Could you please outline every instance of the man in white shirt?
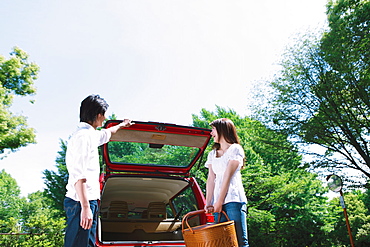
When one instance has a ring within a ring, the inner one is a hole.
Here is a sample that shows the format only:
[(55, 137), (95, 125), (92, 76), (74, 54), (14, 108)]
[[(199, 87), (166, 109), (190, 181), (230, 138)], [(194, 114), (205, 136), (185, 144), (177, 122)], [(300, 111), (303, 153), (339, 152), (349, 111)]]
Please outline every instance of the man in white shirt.
[(80, 123), (77, 130), (73, 133), (68, 142), (66, 156), (66, 163), (69, 175), (66, 196), (64, 203), (64, 207), (67, 215), (67, 223), (64, 247), (82, 247), (95, 246), (97, 217), (98, 215), (98, 205), (97, 200), (100, 199), (100, 187), (99, 180), (100, 170), (98, 148), (101, 145), (108, 142), (112, 134), (116, 132), (123, 127), (127, 127), (131, 125), (131, 120), (126, 119), (121, 123), (108, 129), (96, 130), (99, 126), (100, 128), (105, 119), (105, 113), (108, 107), (107, 102), (98, 95), (90, 95), (81, 102), (80, 111)]

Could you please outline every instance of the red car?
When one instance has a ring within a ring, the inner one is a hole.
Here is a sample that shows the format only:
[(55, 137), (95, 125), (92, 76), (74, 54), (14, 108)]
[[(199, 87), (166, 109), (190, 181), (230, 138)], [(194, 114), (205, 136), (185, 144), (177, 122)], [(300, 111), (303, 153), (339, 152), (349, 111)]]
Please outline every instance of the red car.
[[(182, 216), (191, 211), (203, 209), (205, 204), (205, 198), (198, 184), (194, 178), (189, 176), (190, 169), (195, 165), (200, 165), (201, 159), (210, 139), (210, 130), (208, 129), (153, 122), (135, 122), (135, 124), (127, 128), (120, 129), (102, 149), (103, 160), (105, 164), (105, 172), (101, 179), (101, 193), (100, 212), (97, 230), (97, 240), (96, 245), (100, 247), (107, 246), (185, 246), (183, 237), (181, 224)], [(209, 218), (203, 213), (189, 220), (190, 225), (194, 226), (206, 224)], [(115, 125), (122, 121), (110, 120), (105, 124), (105, 128)]]

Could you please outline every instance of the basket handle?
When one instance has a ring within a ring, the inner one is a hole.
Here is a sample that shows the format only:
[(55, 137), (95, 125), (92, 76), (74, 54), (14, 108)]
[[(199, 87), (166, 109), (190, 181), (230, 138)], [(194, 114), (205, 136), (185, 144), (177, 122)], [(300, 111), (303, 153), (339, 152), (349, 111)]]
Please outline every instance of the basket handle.
[[(194, 232), (191, 226), (189, 225), (188, 220), (190, 218), (193, 216), (204, 213), (207, 211), (203, 209), (195, 211), (192, 211), (190, 212), (185, 215), (182, 220), (182, 229), (186, 229), (184, 227), (184, 222), (186, 225), (192, 233)], [(225, 216), (228, 221), (230, 221), (229, 217), (227, 215), (224, 211), (221, 211)], [(220, 218), (221, 214), (219, 214), (219, 218), (218, 221), (220, 221)]]

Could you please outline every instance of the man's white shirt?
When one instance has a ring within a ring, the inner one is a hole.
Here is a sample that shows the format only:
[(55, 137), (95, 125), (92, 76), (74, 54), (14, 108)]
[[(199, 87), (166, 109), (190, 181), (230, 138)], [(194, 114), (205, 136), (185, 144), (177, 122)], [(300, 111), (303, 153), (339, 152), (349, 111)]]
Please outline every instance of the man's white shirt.
[(76, 182), (80, 179), (86, 179), (87, 197), (88, 200), (95, 200), (100, 199), (100, 188), (99, 179), (100, 171), (98, 147), (109, 141), (111, 136), (111, 132), (105, 129), (100, 130), (96, 130), (89, 124), (84, 122), (80, 122), (77, 129), (70, 138), (67, 145), (66, 158), (66, 164), (69, 174), (66, 196), (76, 201), (80, 201), (77, 194), (75, 187)]

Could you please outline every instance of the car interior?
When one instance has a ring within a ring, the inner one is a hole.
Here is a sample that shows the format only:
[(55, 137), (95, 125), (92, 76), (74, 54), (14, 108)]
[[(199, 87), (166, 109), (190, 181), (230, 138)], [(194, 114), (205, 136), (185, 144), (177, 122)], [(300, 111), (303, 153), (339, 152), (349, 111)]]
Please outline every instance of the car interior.
[[(181, 222), (182, 216), (188, 212), (198, 210), (196, 201), (192, 192), (192, 188), (188, 181), (182, 178), (171, 178), (154, 176), (116, 175), (108, 178), (103, 189), (102, 194), (100, 208), (100, 241), (104, 242), (115, 241), (170, 241), (183, 240), (181, 229)], [(195, 217), (189, 220), (191, 226), (199, 225), (199, 217)]]

